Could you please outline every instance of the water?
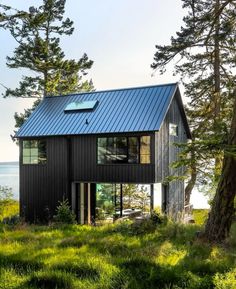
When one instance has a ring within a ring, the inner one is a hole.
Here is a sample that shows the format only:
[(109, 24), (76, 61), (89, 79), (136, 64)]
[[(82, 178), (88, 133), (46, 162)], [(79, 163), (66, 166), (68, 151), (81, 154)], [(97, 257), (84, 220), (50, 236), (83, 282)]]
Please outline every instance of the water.
[(3, 186), (7, 186), (11, 188), (14, 195), (14, 199), (19, 199), (19, 163), (17, 162), (0, 162), (0, 185)]

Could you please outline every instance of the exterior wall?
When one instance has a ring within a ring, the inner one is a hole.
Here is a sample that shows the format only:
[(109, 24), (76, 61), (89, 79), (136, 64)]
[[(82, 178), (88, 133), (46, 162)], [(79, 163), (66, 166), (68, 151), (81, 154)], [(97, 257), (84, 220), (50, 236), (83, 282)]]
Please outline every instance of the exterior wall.
[(35, 222), (39, 221), (45, 221), (53, 215), (57, 206), (59, 200), (63, 200), (63, 197), (67, 198), (69, 196), (68, 177), (69, 170), (67, 165), (68, 161), (67, 140), (66, 138), (58, 137), (52, 137), (47, 139), (47, 164), (43, 165), (23, 165), (22, 162), (22, 152), (21, 154), (22, 141), (20, 141), (20, 203), (21, 215), (25, 217), (27, 221)]
[[(85, 183), (97, 183), (101, 182), (114, 183), (153, 183), (155, 178), (154, 145), (154, 134), (151, 134), (151, 164), (124, 164), (102, 165), (97, 165), (97, 135), (92, 135), (47, 137), (47, 163), (43, 165), (42, 164), (32, 165), (23, 165), (21, 157), (22, 153), (20, 153), (20, 197), (21, 215), (26, 217), (27, 221), (35, 222), (39, 220), (43, 221), (54, 215), (58, 202), (67, 197), (71, 203), (72, 182)], [(20, 141), (20, 152), (22, 149), (22, 141)], [(141, 134), (126, 134), (130, 136)]]
[[(87, 135), (75, 136), (71, 139), (72, 153), (72, 180), (80, 182), (92, 182), (97, 183), (101, 182), (116, 183), (153, 183), (155, 179), (155, 161), (154, 138), (154, 134), (151, 134), (151, 164), (104, 164), (106, 165), (97, 164), (97, 148), (96, 150), (97, 136), (95, 135)], [(133, 136), (144, 135), (144, 133), (140, 134), (136, 134), (119, 134), (122, 135)], [(110, 135), (101, 135), (105, 137)]]
[[(187, 143), (187, 137), (182, 118), (176, 97), (175, 97), (172, 102), (166, 116), (161, 128), (160, 131), (155, 133), (155, 149), (156, 151), (155, 156), (155, 160), (156, 182), (164, 182), (166, 177), (171, 176), (182, 176), (184, 173), (184, 167), (175, 169), (169, 165), (178, 159), (178, 155), (181, 151), (181, 148), (175, 146), (173, 143)], [(169, 183), (167, 187), (168, 189), (167, 203), (168, 213), (176, 217), (177, 212), (183, 211), (184, 207), (184, 181), (180, 180), (176, 180)], [(178, 124), (178, 137), (169, 135), (169, 123)]]

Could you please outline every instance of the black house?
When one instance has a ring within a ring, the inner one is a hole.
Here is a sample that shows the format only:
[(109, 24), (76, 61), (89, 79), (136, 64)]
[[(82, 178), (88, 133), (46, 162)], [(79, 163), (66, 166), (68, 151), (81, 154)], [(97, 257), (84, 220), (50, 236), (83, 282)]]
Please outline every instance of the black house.
[[(60, 200), (68, 199), (72, 209), (76, 214), (79, 223), (89, 223), (100, 218), (106, 219), (127, 216), (137, 215), (153, 208), (158, 205), (168, 214), (176, 214), (184, 210), (184, 182), (179, 180), (164, 184), (165, 178), (170, 175), (183, 175), (183, 169), (173, 169), (169, 165), (178, 158), (179, 148), (172, 143), (185, 143), (191, 136), (177, 83), (163, 85), (73, 94), (64, 96), (46, 97), (20, 129), (16, 136), (19, 140), (20, 146), (20, 203), (21, 213), (30, 221), (44, 220), (46, 211), (53, 215)], [(137, 198), (133, 199), (134, 194)]]

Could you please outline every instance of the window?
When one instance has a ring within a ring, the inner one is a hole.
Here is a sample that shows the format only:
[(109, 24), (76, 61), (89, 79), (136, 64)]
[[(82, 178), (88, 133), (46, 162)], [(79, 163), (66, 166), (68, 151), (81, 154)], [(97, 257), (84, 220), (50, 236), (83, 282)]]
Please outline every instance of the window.
[(91, 111), (95, 109), (98, 104), (98, 101), (96, 100), (91, 100), (89, 101), (78, 101), (69, 103), (64, 110), (65, 112), (80, 111)]
[(98, 164), (124, 163), (135, 164), (141, 163), (142, 164), (150, 164), (150, 136), (142, 136), (140, 137), (118, 137), (98, 138), (97, 145), (97, 160)]
[(45, 164), (46, 162), (46, 141), (38, 140), (27, 140), (23, 141), (23, 164)]
[(140, 139), (140, 163), (142, 164), (146, 164), (150, 163), (150, 136), (142, 136)]
[(176, 124), (170, 123), (169, 126), (169, 134), (172, 136), (178, 136), (178, 126)]

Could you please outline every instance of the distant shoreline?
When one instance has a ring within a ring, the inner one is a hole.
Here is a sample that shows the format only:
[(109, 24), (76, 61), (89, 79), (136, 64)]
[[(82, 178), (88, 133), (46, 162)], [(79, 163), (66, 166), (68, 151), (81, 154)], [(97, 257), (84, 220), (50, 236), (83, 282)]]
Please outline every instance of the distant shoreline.
[(18, 165), (19, 163), (19, 161), (11, 161), (5, 162), (7, 161), (3, 162), (0, 161), (0, 165), (10, 165), (8, 164)]

